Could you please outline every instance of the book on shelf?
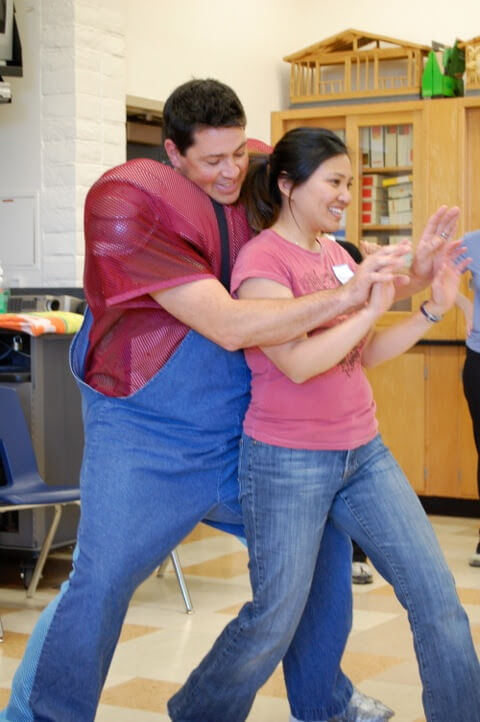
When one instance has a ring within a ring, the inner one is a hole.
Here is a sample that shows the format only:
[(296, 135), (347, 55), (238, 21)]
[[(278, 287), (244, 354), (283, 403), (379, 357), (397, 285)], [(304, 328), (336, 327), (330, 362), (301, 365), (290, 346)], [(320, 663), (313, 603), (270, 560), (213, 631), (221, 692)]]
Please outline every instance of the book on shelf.
[(384, 189), (387, 193), (388, 199), (396, 199), (412, 197), (413, 195), (413, 186), (412, 182), (409, 182), (390, 186)]
[(385, 214), (387, 210), (387, 203), (385, 199), (380, 200), (362, 200), (362, 211), (369, 212), (378, 212), (381, 214)]
[(371, 165), (370, 158), (370, 127), (360, 127), (359, 132), (360, 147), (361, 159), (362, 165), (368, 167)]
[(386, 200), (376, 201), (362, 201), (362, 223), (382, 223), (381, 219), (388, 214), (387, 205)]
[(397, 160), (398, 166), (411, 166), (413, 162), (413, 130), (411, 124), (398, 125), (397, 146)]
[(383, 187), (387, 187), (400, 184), (409, 183), (413, 181), (413, 175), (409, 174), (408, 175), (404, 175), (386, 178), (381, 181)]
[(413, 214), (412, 210), (407, 210), (403, 211), (400, 211), (389, 214), (389, 223), (392, 225), (408, 225), (412, 223), (413, 219)]
[(380, 212), (375, 209), (369, 211), (362, 211), (361, 216), (361, 220), (362, 224), (367, 225), (389, 225), (391, 222), (388, 215)]
[(396, 198), (388, 198), (388, 211), (390, 215), (401, 212), (412, 211), (413, 207), (413, 198), (411, 195), (406, 197)]
[(393, 167), (398, 165), (397, 156), (397, 125), (389, 125), (384, 127), (385, 160), (385, 167)]
[(382, 168), (385, 166), (384, 149), (383, 126), (379, 125), (370, 126), (370, 166), (373, 168), (377, 167)]
[(369, 200), (384, 201), (386, 198), (386, 189), (381, 186), (362, 186), (361, 191), (361, 196), (362, 200)]
[(380, 187), (382, 186), (382, 176), (375, 174), (370, 174), (366, 173), (368, 174), (363, 174), (361, 180), (362, 188), (375, 186)]

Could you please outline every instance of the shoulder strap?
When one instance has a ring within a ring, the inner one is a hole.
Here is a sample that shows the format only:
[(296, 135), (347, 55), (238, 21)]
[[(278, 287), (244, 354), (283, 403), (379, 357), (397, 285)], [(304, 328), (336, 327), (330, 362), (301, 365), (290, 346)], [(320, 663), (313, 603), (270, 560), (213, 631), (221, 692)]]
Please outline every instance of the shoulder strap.
[(212, 198), (210, 198), (214, 209), (219, 229), (221, 244), (221, 275), (220, 279), (222, 284), (228, 291), (230, 288), (230, 250), (228, 228), (224, 206), (216, 201)]

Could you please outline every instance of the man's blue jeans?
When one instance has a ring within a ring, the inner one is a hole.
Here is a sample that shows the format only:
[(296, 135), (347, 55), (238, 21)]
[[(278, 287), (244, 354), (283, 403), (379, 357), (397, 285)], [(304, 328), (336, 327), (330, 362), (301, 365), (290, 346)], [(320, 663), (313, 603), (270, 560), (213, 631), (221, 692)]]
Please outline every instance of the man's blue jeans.
[[(319, 555), (328, 515), (342, 528), (357, 540), (380, 572), (392, 584), (401, 603), (408, 610), (423, 687), (424, 706), (428, 722), (480, 722), (480, 670), (466, 615), (457, 596), (453, 579), (443, 557), (431, 526), (416, 496), (392, 456), (379, 437), (354, 451), (322, 451), (292, 450), (260, 443), (244, 435), (239, 471), (242, 507), (250, 556), (250, 573), (254, 597), (220, 635), (213, 648), (169, 703), (169, 712), (174, 722), (244, 722), (257, 692), (283, 656), (286, 674), (295, 664), (309, 666), (315, 655), (322, 659), (322, 650), (305, 649), (300, 657), (297, 643), (289, 649), (299, 623), (298, 636), (305, 632), (304, 608), (313, 609), (328, 583), (328, 574)], [(330, 717), (330, 711), (323, 706), (305, 708), (303, 701), (290, 697), (292, 713), (301, 720), (321, 720)]]
[[(191, 331), (174, 355), (154, 378), (128, 398), (107, 398), (82, 382), (89, 316), (75, 340), (72, 357), (84, 402), (85, 447), (81, 483), (81, 516), (73, 573), (57, 598), (45, 610), (35, 628), (14, 679), (10, 701), (0, 718), (9, 722), (92, 722), (128, 606), (135, 589), (200, 520), (209, 519), (243, 535), (237, 476), (239, 439), (244, 412), (249, 400), (250, 377), (242, 353), (230, 353)], [(351, 546), (348, 537), (331, 525), (324, 559), (330, 581), (316, 609), (296, 641), (301, 667), (292, 668), (287, 677), (287, 686), (296, 699), (327, 700), (334, 712), (342, 711), (351, 696), (352, 686), (338, 668), (351, 623)], [(312, 645), (311, 664), (304, 664), (304, 650)]]

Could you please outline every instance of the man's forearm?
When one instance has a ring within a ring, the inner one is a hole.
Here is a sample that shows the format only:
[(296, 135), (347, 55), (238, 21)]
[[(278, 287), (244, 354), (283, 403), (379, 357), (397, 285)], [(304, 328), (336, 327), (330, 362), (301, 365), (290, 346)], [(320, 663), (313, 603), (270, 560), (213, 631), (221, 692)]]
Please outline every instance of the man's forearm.
[(352, 292), (350, 287), (344, 286), (334, 289), (316, 292), (299, 298), (232, 299), (222, 285), (214, 279), (205, 279), (153, 293), (153, 298), (177, 319), (221, 346), (229, 350), (234, 350), (260, 345), (272, 345), (284, 343), (310, 331), (344, 313), (352, 304)]
[(395, 247), (387, 248), (363, 261), (351, 279), (340, 287), (320, 291), (298, 298), (292, 298), (290, 290), (285, 288), (285, 295), (273, 298), (251, 298), (239, 300), (234, 300), (216, 278), (204, 278), (152, 293), (152, 297), (173, 316), (185, 324), (228, 350), (234, 350), (260, 345), (266, 346), (284, 343), (312, 330), (347, 312), (359, 307), (367, 301), (372, 283), (392, 280), (393, 274), (401, 269), (402, 261), (406, 248), (400, 243)]
[(317, 292), (297, 298), (251, 299), (234, 300), (235, 308), (232, 314), (231, 321), (234, 327), (229, 335), (231, 348), (236, 349), (257, 346), (268, 346), (286, 343), (327, 323), (345, 313), (353, 306), (349, 289), (342, 287)]

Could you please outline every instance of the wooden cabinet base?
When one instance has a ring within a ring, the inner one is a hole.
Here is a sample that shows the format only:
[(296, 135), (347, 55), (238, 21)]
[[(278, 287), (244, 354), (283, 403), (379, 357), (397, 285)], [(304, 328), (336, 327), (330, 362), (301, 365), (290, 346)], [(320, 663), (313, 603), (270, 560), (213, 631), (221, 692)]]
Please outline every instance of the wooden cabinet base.
[(473, 439), (472, 425), (464, 395), (461, 375), (465, 356), (465, 347), (454, 343), (442, 345), (420, 344), (402, 356), (376, 368), (368, 370), (368, 376), (373, 388), (381, 434), (402, 467), (414, 488), (421, 497), (472, 500), (472, 510), (479, 504), (476, 479), (477, 455)]

